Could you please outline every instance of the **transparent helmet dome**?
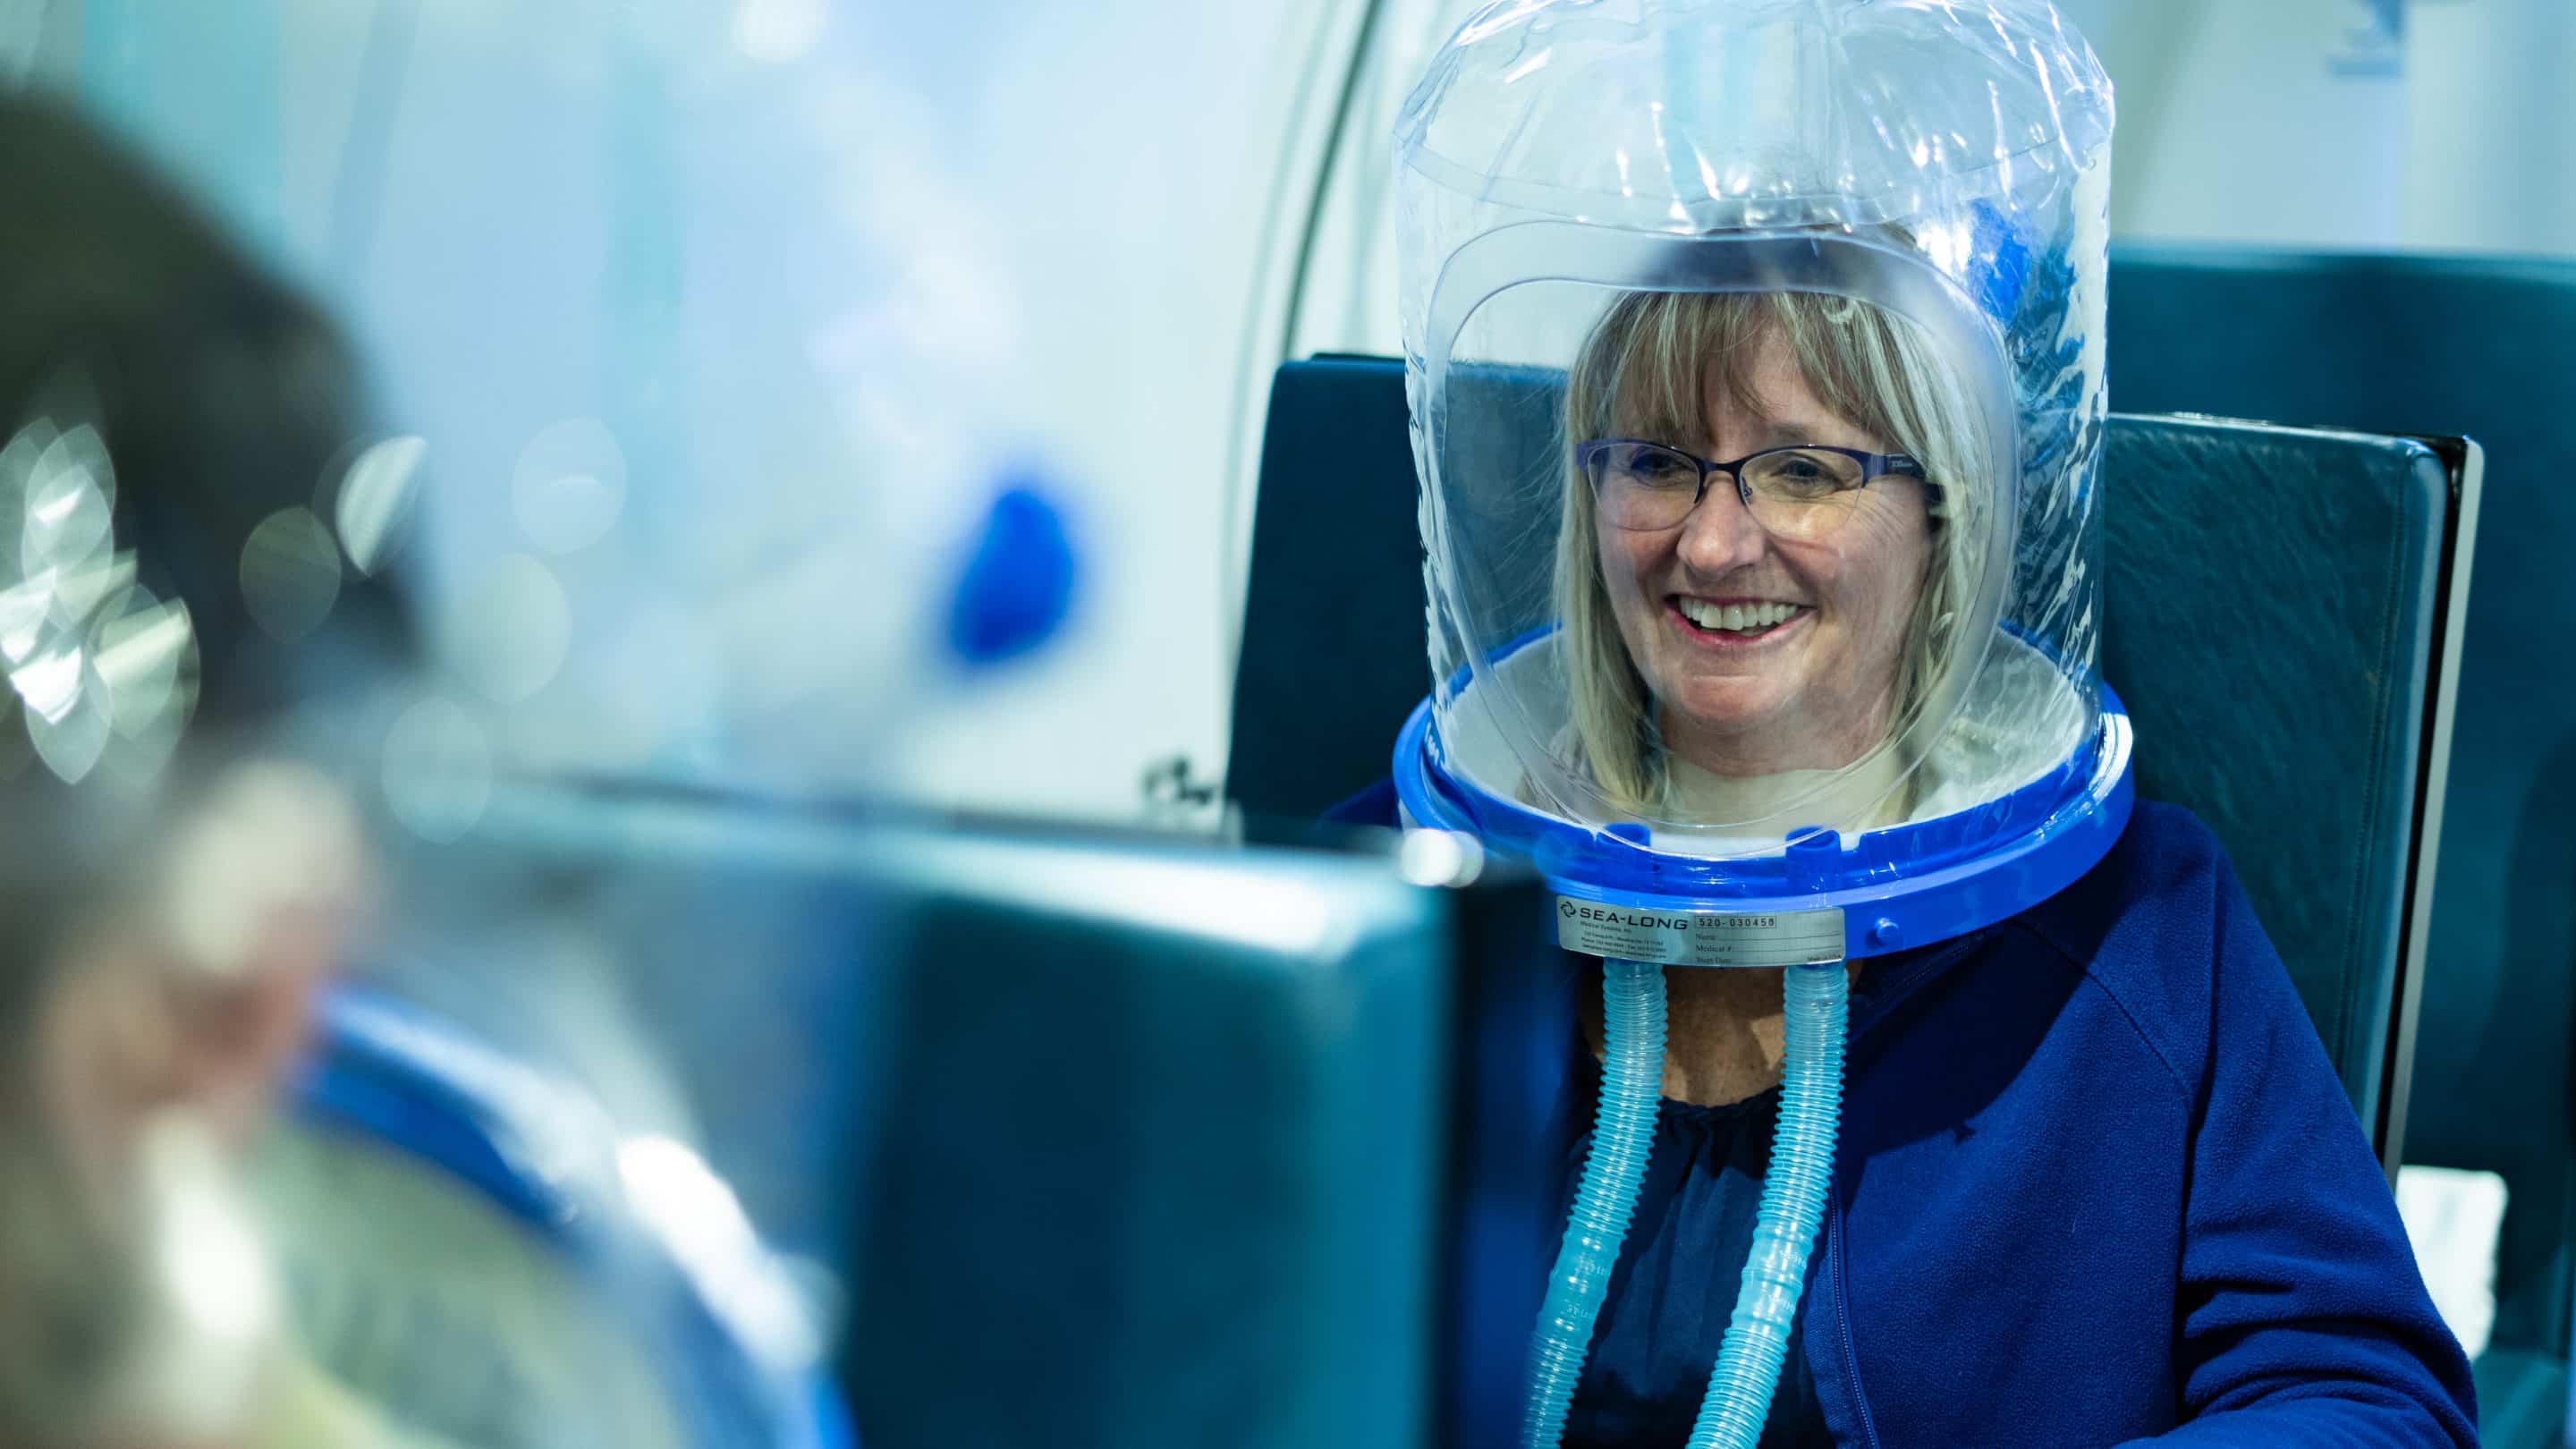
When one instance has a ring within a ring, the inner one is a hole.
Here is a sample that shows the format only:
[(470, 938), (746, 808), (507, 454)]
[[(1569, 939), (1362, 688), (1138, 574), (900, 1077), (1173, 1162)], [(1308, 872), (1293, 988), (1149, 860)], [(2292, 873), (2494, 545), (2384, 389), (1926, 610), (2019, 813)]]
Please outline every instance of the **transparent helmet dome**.
[(1995, 803), (2059, 781), (2080, 790), (2099, 715), (2096, 479), (2105, 404), (2103, 339), (2112, 89), (2085, 41), (2039, 0), (1507, 0), (1472, 18), (1434, 59), (1396, 129), (1403, 314), (1429, 602), (1433, 756), (1449, 779), (1525, 815), (1715, 861), (1774, 854), (1807, 831), (1898, 843), (1905, 825), (2007, 826)]

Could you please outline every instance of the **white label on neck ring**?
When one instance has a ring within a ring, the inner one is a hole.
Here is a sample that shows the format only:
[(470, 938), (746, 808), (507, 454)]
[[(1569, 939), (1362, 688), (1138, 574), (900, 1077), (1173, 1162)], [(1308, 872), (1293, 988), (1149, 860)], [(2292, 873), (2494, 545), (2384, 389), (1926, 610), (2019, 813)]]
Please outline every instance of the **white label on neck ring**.
[(1605, 957), (1659, 964), (1713, 967), (1775, 967), (1834, 964), (1845, 959), (1845, 914), (1838, 908), (1776, 912), (1730, 912), (1634, 908), (1559, 895), (1556, 906), (1559, 944), (1567, 950)]

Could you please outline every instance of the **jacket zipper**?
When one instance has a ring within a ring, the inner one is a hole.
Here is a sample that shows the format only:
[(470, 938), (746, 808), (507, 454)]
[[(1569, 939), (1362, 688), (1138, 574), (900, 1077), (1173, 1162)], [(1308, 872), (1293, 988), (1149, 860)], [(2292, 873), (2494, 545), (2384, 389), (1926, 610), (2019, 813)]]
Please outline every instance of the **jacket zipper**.
[(1827, 1240), (1827, 1261), (1833, 1276), (1833, 1294), (1845, 1377), (1865, 1449), (1882, 1449), (1858, 1370), (1855, 1335), (1853, 1331), (1847, 1255), (1845, 1249), (1844, 1213), (1839, 1200), (1839, 1191), (1829, 1195), (1824, 1229)]
[[(1833, 1296), (1838, 1326), (1843, 1369), (1865, 1449), (1883, 1449), (1858, 1371), (1856, 1341), (1853, 1329), (1847, 1251), (1847, 1216), (1841, 1202), (1838, 1171), (1835, 1185), (1829, 1188), (1823, 1227), (1826, 1262), (1833, 1279)], [(1906, 984), (1899, 995), (1878, 1001), (1864, 1019), (1850, 1028), (1853, 1042), (1885, 1020), (1904, 997), (1981, 946), (1989, 933), (1981, 930), (1955, 940), (1925, 961), (1920, 975)]]

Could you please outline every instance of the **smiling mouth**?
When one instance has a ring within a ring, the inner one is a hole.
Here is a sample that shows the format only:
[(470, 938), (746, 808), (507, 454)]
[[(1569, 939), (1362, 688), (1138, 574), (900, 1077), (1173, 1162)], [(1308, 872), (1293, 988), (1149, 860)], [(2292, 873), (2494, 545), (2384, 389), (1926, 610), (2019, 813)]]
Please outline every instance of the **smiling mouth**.
[(1750, 642), (1768, 637), (1792, 625), (1812, 611), (1800, 605), (1774, 601), (1734, 602), (1724, 603), (1685, 596), (1675, 596), (1667, 600), (1670, 612), (1695, 636), (1726, 643)]

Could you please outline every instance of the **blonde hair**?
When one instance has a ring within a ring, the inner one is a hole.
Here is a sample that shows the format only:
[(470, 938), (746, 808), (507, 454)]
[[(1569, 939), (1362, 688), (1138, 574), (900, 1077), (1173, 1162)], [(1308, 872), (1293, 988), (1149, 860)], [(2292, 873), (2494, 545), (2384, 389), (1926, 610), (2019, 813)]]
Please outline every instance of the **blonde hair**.
[(1553, 579), (1578, 763), (1609, 801), (1623, 810), (1649, 814), (1664, 803), (1666, 776), (1650, 693), (1623, 640), (1600, 567), (1595, 502), (1572, 450), (1582, 440), (1618, 434), (1682, 440), (1704, 432), (1704, 385), (1714, 368), (1738, 404), (1759, 407), (1750, 377), (1735, 363), (1768, 337), (1782, 339), (1808, 388), (1828, 411), (1918, 460), (1937, 489), (1933, 559), (1900, 661), (1887, 739), (1896, 741), (1963, 664), (1954, 645), (1980, 567), (1985, 511), (1994, 504), (1992, 447), (1956, 376), (1918, 326), (1866, 302), (1814, 293), (1646, 293), (1626, 294), (1613, 304), (1585, 341), (1569, 378), (1564, 413), (1562, 516)]

